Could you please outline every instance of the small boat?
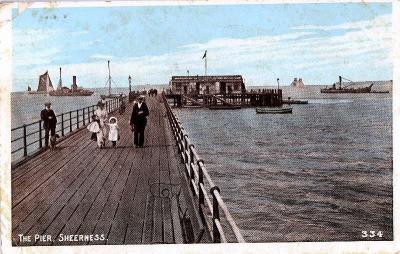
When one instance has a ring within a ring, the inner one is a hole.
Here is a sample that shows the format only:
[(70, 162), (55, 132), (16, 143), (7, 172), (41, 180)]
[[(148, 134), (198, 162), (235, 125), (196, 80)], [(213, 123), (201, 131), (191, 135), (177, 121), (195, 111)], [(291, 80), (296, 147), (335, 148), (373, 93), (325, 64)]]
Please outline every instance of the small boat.
[(256, 108), (256, 113), (261, 114), (283, 114), (292, 113), (292, 108), (290, 107), (287, 107), (283, 108)]

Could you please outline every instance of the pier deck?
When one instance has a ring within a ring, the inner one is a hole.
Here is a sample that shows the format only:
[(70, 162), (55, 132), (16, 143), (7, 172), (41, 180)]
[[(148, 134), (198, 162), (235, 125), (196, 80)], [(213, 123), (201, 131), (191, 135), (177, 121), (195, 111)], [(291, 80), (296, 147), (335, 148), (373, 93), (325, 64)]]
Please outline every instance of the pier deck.
[[(160, 96), (147, 98), (150, 113), (145, 134), (145, 148), (133, 148), (133, 135), (129, 127), (132, 104), (127, 104), (127, 109), (123, 115), (117, 115), (121, 139), (114, 149), (109, 142), (106, 149), (99, 149), (94, 141), (90, 141), (90, 134), (85, 128), (58, 144), (57, 149), (45, 151), (12, 170), (12, 233), (13, 245), (60, 245), (105, 244), (180, 243), (190, 241), (202, 234), (201, 242), (209, 241), (207, 235), (202, 233), (198, 215), (188, 192), (187, 182), (183, 176), (183, 172), (169, 124), (166, 111)], [(48, 235), (39, 241), (20, 241), (19, 233), (25, 236)], [(182, 215), (185, 211), (189, 221), (190, 228), (182, 224)], [(62, 235), (75, 235), (63, 240)], [(81, 235), (86, 236), (82, 241)]]

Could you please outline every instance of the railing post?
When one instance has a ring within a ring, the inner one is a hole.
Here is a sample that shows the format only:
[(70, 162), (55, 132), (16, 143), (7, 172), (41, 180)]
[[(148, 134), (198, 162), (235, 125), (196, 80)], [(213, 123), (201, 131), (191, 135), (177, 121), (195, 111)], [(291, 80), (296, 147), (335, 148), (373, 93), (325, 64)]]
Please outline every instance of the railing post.
[(69, 119), (70, 125), (69, 123), (70, 128), (70, 132), (72, 132), (72, 111), (70, 111), (69, 114)]
[(106, 101), (106, 104), (105, 102), (106, 105), (105, 104), (106, 108), (107, 112), (109, 112), (108, 104), (110, 104), (108, 102), (110, 101)]
[(24, 156), (27, 156), (27, 141), (26, 130), (26, 126), (24, 123), (23, 128), (23, 140), (24, 150), (23, 148), (24, 152)]
[(219, 193), (220, 191), (220, 189), (216, 186), (215, 186), (210, 189), (213, 199), (213, 242), (216, 243), (220, 243), (221, 241), (221, 237), (216, 224), (215, 221), (216, 220), (220, 220), (219, 211), (219, 205), (214, 192), (216, 189)]
[(201, 185), (204, 185), (203, 173), (202, 166), (201, 168), (200, 163), (204, 163), (205, 162), (201, 159), (197, 161), (198, 168), (199, 182), (198, 180), (199, 197), (199, 208), (200, 212), (203, 204), (204, 206), (204, 194), (202, 190)]
[(61, 135), (64, 136), (64, 113), (62, 113), (61, 116)]
[(91, 121), (90, 111), (90, 107), (87, 107), (88, 115), (88, 123), (92, 122)]
[(39, 120), (38, 124), (39, 122), (39, 148), (42, 148), (42, 120)]
[(188, 160), (190, 171), (190, 176), (191, 180), (195, 180), (194, 173), (194, 167), (193, 169), (192, 164), (194, 161), (192, 149), (192, 146), (194, 149), (194, 145), (192, 144), (190, 144), (188, 148), (189, 150), (189, 156)]
[(83, 118), (83, 125), (85, 125), (85, 108), (83, 108), (83, 116), (82, 114)]
[(77, 125), (77, 129), (79, 129), (79, 110), (76, 110), (76, 117)]

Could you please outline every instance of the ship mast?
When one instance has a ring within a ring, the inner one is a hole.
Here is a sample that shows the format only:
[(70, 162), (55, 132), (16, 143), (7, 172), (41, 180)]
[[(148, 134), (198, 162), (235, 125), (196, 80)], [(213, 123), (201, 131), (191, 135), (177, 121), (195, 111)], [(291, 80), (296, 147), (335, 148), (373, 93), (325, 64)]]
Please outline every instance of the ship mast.
[(109, 75), (108, 79), (109, 89), (109, 96), (111, 96), (111, 82), (110, 67), (110, 60), (108, 60), (108, 67)]

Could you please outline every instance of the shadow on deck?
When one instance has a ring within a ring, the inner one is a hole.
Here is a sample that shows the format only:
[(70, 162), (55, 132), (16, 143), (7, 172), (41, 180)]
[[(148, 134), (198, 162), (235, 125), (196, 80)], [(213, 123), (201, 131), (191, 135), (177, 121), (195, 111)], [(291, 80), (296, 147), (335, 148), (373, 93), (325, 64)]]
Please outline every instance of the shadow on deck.
[(191, 199), (187, 181), (183, 174), (183, 164), (180, 163), (166, 114), (166, 110), (160, 96), (147, 98), (150, 114), (145, 134), (145, 148), (133, 148), (133, 135), (130, 130), (129, 123), (132, 105), (128, 104), (127, 111), (122, 115), (116, 115), (119, 123), (121, 140), (114, 149), (109, 142), (107, 149), (99, 149), (94, 141), (90, 141), (90, 133), (86, 130), (78, 132), (59, 144), (56, 150), (44, 152), (13, 169), (12, 174), (12, 244), (16, 246), (49, 245), (114, 244), (181, 243), (210, 241), (210, 235), (204, 229)]

